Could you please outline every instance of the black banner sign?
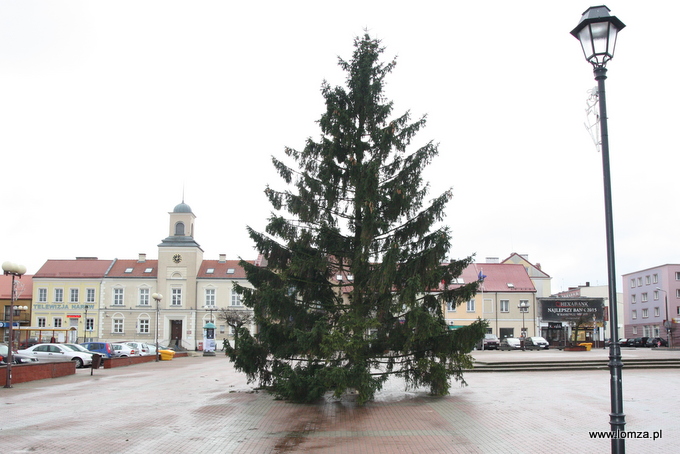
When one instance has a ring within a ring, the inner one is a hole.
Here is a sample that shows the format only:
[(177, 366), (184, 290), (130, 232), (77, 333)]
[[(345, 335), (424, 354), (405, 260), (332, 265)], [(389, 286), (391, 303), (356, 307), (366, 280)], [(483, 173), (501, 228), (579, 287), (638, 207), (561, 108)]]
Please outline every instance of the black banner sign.
[(604, 298), (538, 298), (542, 308), (542, 317), (544, 321), (552, 321), (557, 322), (568, 321), (572, 322), (577, 321), (585, 322), (592, 321), (594, 317), (597, 322), (602, 322), (603, 318)]

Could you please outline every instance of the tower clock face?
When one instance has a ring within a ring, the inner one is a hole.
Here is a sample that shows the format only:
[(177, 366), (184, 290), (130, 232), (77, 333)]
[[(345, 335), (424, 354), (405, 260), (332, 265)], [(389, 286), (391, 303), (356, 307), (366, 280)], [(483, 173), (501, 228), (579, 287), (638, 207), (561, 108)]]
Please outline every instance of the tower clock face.
[(182, 260), (182, 256), (179, 254), (175, 254), (172, 259), (174, 263), (180, 263)]

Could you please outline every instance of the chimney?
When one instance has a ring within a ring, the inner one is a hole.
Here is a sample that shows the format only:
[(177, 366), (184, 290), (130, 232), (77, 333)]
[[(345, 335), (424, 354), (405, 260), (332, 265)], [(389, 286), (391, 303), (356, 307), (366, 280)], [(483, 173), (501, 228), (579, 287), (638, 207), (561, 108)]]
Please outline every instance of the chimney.
[(146, 262), (146, 253), (139, 253), (138, 263), (142, 263)]
[(226, 263), (226, 254), (219, 254), (219, 263)]

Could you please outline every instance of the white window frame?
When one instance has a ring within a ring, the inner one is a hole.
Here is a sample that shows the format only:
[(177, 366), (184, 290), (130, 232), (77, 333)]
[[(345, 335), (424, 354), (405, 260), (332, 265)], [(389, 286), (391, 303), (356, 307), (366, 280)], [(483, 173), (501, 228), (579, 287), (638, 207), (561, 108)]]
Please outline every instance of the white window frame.
[(643, 303), (648, 301), (648, 294), (645, 292), (644, 291), (641, 295), (641, 302), (643, 302)]
[(149, 334), (150, 332), (150, 319), (146, 317), (140, 317), (138, 320), (138, 331), (136, 331), (140, 334)]
[(652, 278), (652, 282), (653, 284), (657, 284), (658, 282), (658, 274), (653, 274)]
[(643, 308), (641, 314), (642, 318), (649, 318), (648, 311), (649, 313), (648, 308)]
[(77, 288), (70, 288), (69, 302), (72, 303), (78, 303), (79, 301), (79, 289)]
[(113, 289), (113, 305), (116, 306), (123, 306), (124, 304), (124, 289), (121, 287), (117, 287)]
[(48, 289), (46, 288), (39, 288), (38, 291), (38, 297), (37, 301), (42, 303), (43, 302), (47, 302), (47, 297)]
[(466, 306), (466, 312), (475, 312), (475, 300), (473, 299), (471, 299), (467, 301)]
[(654, 310), (654, 317), (659, 317), (660, 315), (660, 309), (659, 307), (655, 307)]
[(233, 288), (231, 291), (231, 306), (243, 306), (242, 302), (241, 297)]
[(204, 294), (205, 295), (204, 304), (205, 307), (216, 307), (216, 289), (214, 288), (206, 288)]
[(455, 306), (453, 301), (447, 301), (447, 312), (456, 312), (457, 307)]
[(147, 287), (140, 287), (138, 293), (138, 305), (143, 306), (150, 306), (150, 289)]
[(86, 326), (85, 330), (89, 332), (95, 331), (94, 330), (94, 318), (88, 317), (86, 320)]
[(171, 306), (176, 307), (182, 306), (182, 289), (178, 287), (176, 287), (171, 289)]
[(37, 317), (37, 326), (40, 327), (46, 327), (46, 318), (44, 317)]
[(631, 294), (631, 304), (635, 304), (636, 302), (636, 294)]
[(112, 319), (112, 333), (115, 334), (123, 334), (124, 332), (124, 318), (120, 317), (117, 317)]
[(509, 311), (509, 300), (500, 300), (499, 305), (501, 314), (502, 313), (508, 313)]
[(632, 320), (636, 320), (637, 318), (637, 310), (633, 310), (631, 314), (631, 316)]
[(62, 317), (53, 317), (53, 326), (54, 328), (58, 328), (62, 327), (63, 323)]
[(87, 288), (86, 291), (86, 302), (90, 303), (94, 303), (95, 302), (95, 298), (96, 292), (94, 288)]
[(54, 291), (54, 301), (55, 303), (59, 302), (63, 302), (63, 288), (55, 288)]

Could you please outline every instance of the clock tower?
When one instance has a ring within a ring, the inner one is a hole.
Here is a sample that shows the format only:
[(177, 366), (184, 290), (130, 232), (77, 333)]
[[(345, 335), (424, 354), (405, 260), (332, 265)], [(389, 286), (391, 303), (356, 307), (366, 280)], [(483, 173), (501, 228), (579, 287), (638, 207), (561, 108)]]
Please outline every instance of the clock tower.
[(197, 275), (203, 260), (203, 251), (198, 243), (194, 239), (194, 222), (196, 217), (189, 206), (182, 201), (169, 214), (169, 235), (158, 246), (158, 293), (162, 294), (163, 325), (172, 330), (169, 337), (172, 344), (193, 346), (195, 342), (195, 334), (192, 329), (195, 325), (195, 309), (197, 309)]

